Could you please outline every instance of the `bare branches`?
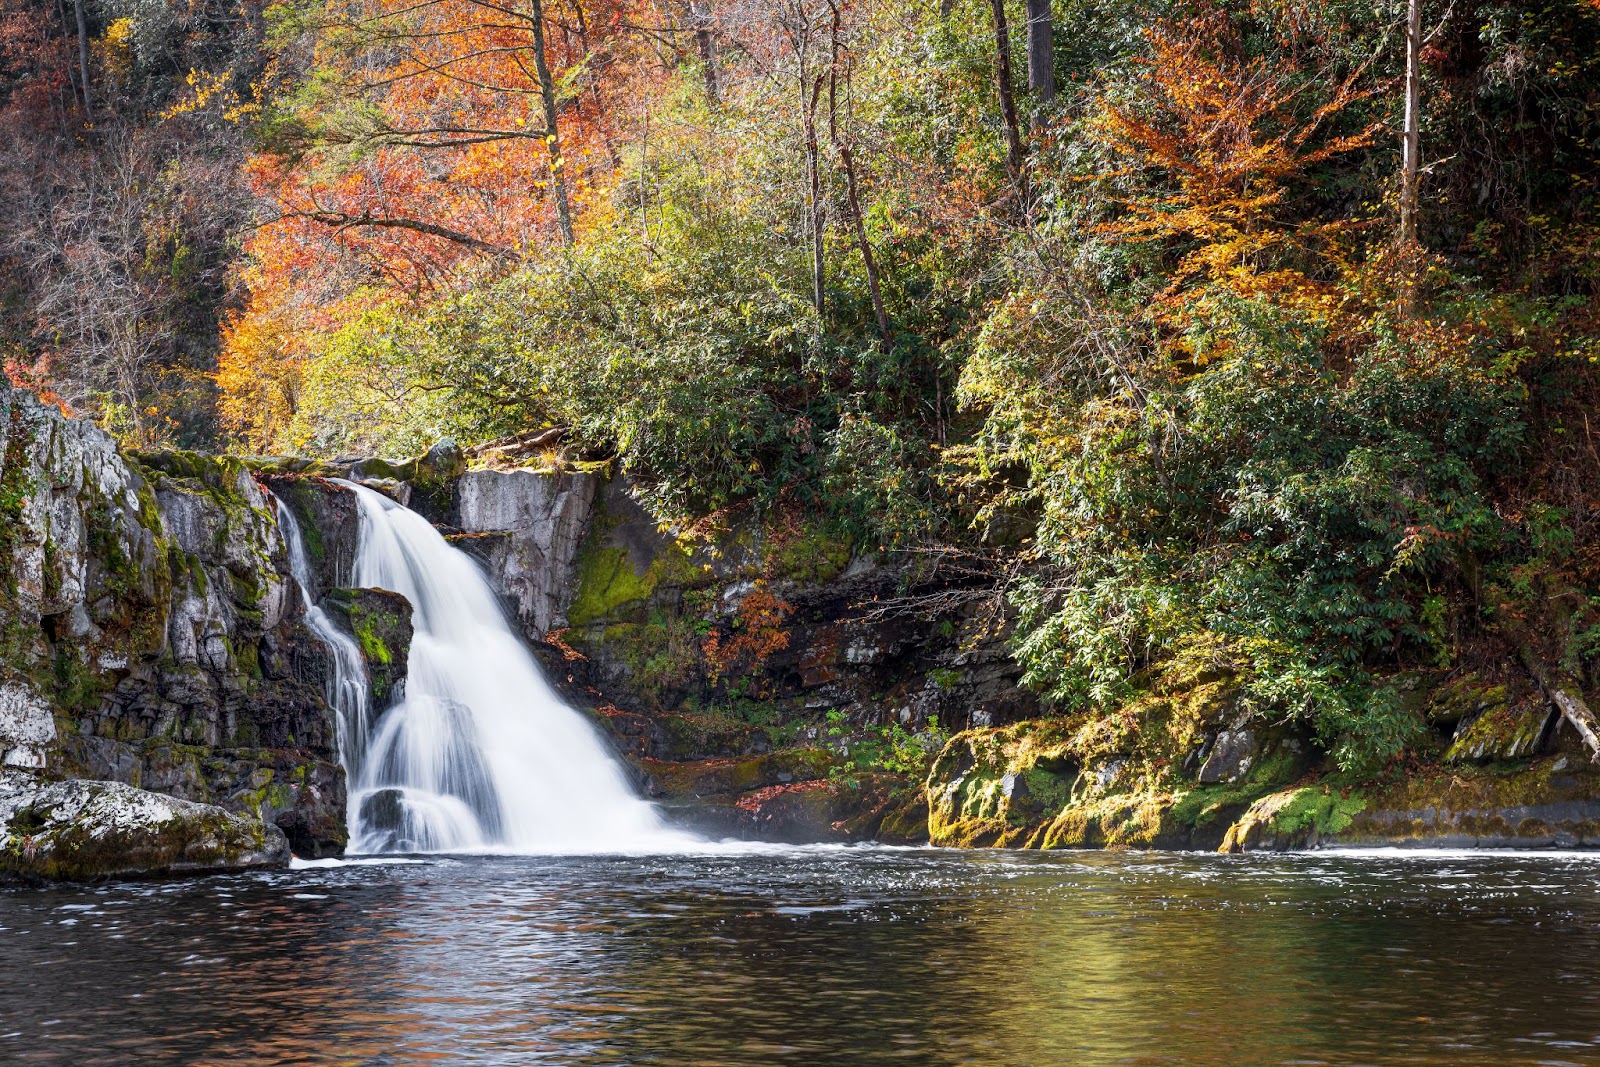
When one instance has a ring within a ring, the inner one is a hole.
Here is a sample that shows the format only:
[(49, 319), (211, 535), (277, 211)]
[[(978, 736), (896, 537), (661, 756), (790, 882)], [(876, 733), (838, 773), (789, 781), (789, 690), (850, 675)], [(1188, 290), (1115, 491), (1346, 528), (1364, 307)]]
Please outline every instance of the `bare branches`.
[(279, 217), (295, 217), (307, 219), (341, 230), (356, 228), (387, 228), (404, 230), (440, 238), (480, 251), (502, 257), (517, 258), (517, 253), (503, 246), (484, 241), (467, 234), (425, 221), (400, 217), (385, 217), (375, 216), (368, 212), (357, 215), (331, 211), (314, 210), (286, 212)]
[(993, 624), (1004, 617), (1009, 591), (1023, 569), (1021, 556), (1001, 550), (983, 551), (947, 546), (933, 547), (903, 550), (895, 555), (906, 565), (903, 576), (905, 588), (894, 596), (876, 597), (853, 604), (863, 622), (881, 622), (897, 618), (934, 619), (977, 609)]

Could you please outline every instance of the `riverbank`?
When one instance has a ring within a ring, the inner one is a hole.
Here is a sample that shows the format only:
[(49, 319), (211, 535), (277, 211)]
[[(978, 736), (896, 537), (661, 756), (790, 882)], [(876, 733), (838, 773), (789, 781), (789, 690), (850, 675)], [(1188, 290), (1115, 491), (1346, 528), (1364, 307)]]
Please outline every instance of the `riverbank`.
[[(419, 510), (457, 547), (476, 558), (510, 620), (563, 694), (607, 736), (641, 794), (702, 835), (789, 842), (868, 841), (965, 847), (1287, 850), (1362, 843), (1581, 848), (1600, 843), (1600, 774), (1567, 721), (1520, 672), (1417, 671), (1388, 680), (1419, 726), (1402, 759), (1363, 775), (1339, 769), (1303, 724), (1265, 728), (1244, 714), (1238, 679), (1224, 661), (1209, 662), (1182, 686), (1153, 684), (1116, 714), (1066, 715), (1026, 688), (1008, 651), (1009, 617), (977, 573), (946, 561), (871, 552), (797, 514), (743, 515), (702, 531), (662, 529), (605, 464), (502, 469), (478, 465), (447, 443), (404, 463), (125, 454), (93, 425), (7, 391), (4, 481), (19, 503), (1, 518), (12, 576), (0, 606), (8, 646), (0, 668), (0, 751), (21, 796), (77, 785), (151, 816), (119, 858), (98, 845), (72, 853), (54, 804), (15, 803), (0, 848), (15, 875), (77, 878), (283, 863), (287, 855), (337, 856), (349, 834), (326, 653), (306, 628), (273, 498), (281, 498), (304, 534), (308, 592), (360, 648), (377, 712), (404, 693), (411, 631), (405, 605), (351, 591), (357, 547), (354, 494), (332, 478), (351, 477)], [(167, 823), (196, 827), (174, 845)]]

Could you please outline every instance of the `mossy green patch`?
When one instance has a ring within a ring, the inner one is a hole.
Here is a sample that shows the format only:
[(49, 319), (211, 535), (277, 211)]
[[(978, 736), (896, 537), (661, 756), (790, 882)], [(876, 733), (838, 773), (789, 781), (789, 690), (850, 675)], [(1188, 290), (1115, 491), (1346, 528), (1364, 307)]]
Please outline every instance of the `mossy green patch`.
[(1462, 763), (1520, 759), (1533, 754), (1544, 737), (1553, 713), (1544, 703), (1531, 701), (1514, 704), (1501, 702), (1493, 703), (1459, 727), (1443, 757), (1445, 763)]
[(820, 584), (837, 578), (848, 566), (853, 556), (854, 544), (842, 535), (831, 532), (820, 524), (801, 520), (770, 529), (764, 539), (763, 567), (767, 577), (792, 580), (802, 584)]

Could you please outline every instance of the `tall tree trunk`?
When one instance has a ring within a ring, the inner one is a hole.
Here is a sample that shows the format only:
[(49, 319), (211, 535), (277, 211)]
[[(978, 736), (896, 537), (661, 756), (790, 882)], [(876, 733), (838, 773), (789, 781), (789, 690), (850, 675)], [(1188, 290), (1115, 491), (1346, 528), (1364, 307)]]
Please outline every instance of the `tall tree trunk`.
[(816, 123), (816, 111), (824, 79), (819, 74), (808, 87), (804, 76), (805, 64), (801, 62), (802, 119), (807, 171), (807, 201), (811, 228), (813, 301), (820, 329), (825, 307), (824, 209), (822, 204), (819, 150)]
[(996, 83), (1005, 131), (1007, 150), (1007, 170), (1015, 188), (1021, 205), (1025, 210), (1028, 197), (1025, 167), (1025, 154), (1014, 97), (1011, 70), (1009, 28), (1003, 0), (991, 0), (996, 46)]
[(709, 0), (691, 0), (689, 7), (695, 38), (701, 61), (707, 101), (712, 109), (720, 108), (720, 97), (717, 48), (713, 30), (713, 22)]
[(571, 247), (575, 239), (565, 178), (565, 162), (560, 148), (556, 93), (546, 56), (543, 7), (542, 0), (532, 0), (531, 4), (534, 41), (534, 59), (545, 113), (546, 139), (559, 225), (565, 243)]
[(829, 109), (828, 118), (830, 140), (846, 178), (847, 205), (859, 251), (862, 257), (872, 304), (879, 331), (881, 351), (888, 355), (892, 349), (892, 339), (882, 297), (876, 262), (864, 225), (864, 215), (860, 201), (857, 171), (852, 150), (840, 132), (838, 118), (838, 83), (842, 70), (848, 85), (851, 65), (844, 58), (844, 46), (841, 38), (842, 12), (839, 0), (829, 0), (831, 15), (830, 40), (830, 62), (828, 78)]
[(1055, 91), (1053, 36), (1053, 24), (1050, 0), (1027, 0), (1028, 87), (1036, 96), (1040, 105), (1047, 105), (1054, 99)]
[(1406, 63), (1400, 203), (1401, 308), (1404, 313), (1409, 313), (1415, 300), (1420, 194), (1420, 115), (1422, 25), (1422, 0), (1408, 0), (1406, 31)]
[(78, 37), (78, 53), (83, 103), (86, 117), (92, 120), (92, 112), (89, 70), (89, 44), (87, 22), (85, 7), (87, 0), (74, 0), (74, 5)]
[(851, 149), (839, 143), (836, 147), (846, 177), (848, 202), (857, 244), (863, 259), (871, 301), (880, 334), (880, 349), (887, 354), (892, 350), (892, 337), (881, 293), (881, 288), (875, 259), (864, 225), (864, 218), (859, 199), (857, 176)]

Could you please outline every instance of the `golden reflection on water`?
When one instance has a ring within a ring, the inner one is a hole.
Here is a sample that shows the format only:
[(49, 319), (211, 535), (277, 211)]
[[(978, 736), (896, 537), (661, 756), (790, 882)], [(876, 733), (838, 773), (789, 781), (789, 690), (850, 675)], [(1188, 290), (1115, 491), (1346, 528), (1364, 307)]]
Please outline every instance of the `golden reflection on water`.
[(349, 1065), (427, 1064), (891, 1064), (1249, 1065), (1258, 1064), (1600, 1064), (1600, 897), (1594, 888), (1600, 861), (1526, 858), (1384, 859), (1321, 856), (1253, 859), (1095, 854), (1056, 857), (803, 849), (782, 855), (625, 860), (490, 860), (331, 869), (174, 883), (0, 893), (0, 1062), (64, 1064)]

